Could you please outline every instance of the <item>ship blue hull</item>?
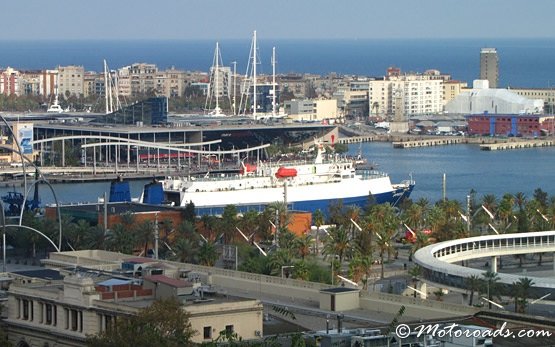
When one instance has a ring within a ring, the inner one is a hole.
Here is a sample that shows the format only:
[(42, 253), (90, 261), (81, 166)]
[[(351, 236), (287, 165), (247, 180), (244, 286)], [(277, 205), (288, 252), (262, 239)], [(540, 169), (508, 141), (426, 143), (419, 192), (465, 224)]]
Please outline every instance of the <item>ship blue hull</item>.
[[(308, 201), (300, 201), (288, 204), (288, 209), (291, 210), (313, 212), (319, 209), (327, 215), (330, 205), (341, 201), (344, 206), (357, 206), (362, 208), (375, 203), (379, 204), (386, 203), (396, 206), (403, 200), (409, 197), (415, 185), (411, 185), (407, 188), (370, 196), (366, 195), (365, 196), (337, 199), (314, 200)], [(200, 216), (205, 215), (222, 215), (225, 206), (212, 206), (208, 207), (195, 207), (196, 214)], [(268, 204), (245, 205), (237, 204), (235, 206), (240, 213), (244, 213), (251, 210), (262, 212)]]

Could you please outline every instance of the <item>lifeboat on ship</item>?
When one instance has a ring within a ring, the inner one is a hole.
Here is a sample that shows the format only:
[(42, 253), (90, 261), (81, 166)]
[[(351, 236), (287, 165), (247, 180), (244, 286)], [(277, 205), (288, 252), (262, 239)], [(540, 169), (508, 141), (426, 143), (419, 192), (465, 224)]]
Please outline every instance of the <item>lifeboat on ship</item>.
[(296, 177), (297, 175), (297, 170), (294, 168), (292, 168), (280, 167), (275, 174), (275, 175), (278, 179)]
[(257, 168), (257, 166), (256, 165), (248, 164), (248, 163), (241, 166), (240, 173), (242, 175), (251, 174), (255, 172)]

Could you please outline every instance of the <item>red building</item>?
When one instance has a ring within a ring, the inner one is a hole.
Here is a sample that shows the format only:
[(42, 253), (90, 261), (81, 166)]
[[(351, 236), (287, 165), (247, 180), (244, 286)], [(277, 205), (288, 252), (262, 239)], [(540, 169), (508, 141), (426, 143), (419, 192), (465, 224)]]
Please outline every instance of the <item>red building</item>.
[(554, 133), (554, 115), (525, 115), (503, 114), (491, 114), (485, 113), (466, 116), (468, 124), (468, 135), (480, 135), (493, 136), (497, 135), (506, 136), (520, 136), (529, 137), (542, 136)]

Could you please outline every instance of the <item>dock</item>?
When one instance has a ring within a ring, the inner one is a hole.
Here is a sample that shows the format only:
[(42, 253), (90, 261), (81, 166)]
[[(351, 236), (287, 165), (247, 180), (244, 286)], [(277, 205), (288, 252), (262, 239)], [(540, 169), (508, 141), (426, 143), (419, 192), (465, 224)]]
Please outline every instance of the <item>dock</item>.
[(403, 149), (408, 148), (414, 148), (436, 146), (440, 146), (447, 145), (468, 143), (467, 139), (463, 137), (440, 137), (442, 138), (432, 139), (428, 138), (428, 139), (401, 141), (393, 142), (393, 148), (399, 148)]
[(499, 143), (483, 144), (479, 145), (481, 150), (490, 151), (502, 150), (519, 149), (555, 146), (555, 140), (524, 140), (522, 141), (518, 141)]
[(350, 144), (368, 142), (372, 142), (378, 140), (376, 136), (370, 135), (363, 135), (361, 136), (355, 136), (340, 138), (337, 141), (342, 144)]

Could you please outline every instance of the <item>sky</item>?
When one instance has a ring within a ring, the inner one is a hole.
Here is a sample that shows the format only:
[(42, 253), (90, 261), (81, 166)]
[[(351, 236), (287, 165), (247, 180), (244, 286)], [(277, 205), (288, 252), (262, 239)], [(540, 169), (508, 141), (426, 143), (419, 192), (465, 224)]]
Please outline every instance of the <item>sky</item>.
[(255, 30), (263, 37), (270, 39), (344, 39), (437, 38), (554, 38), (555, 34), (552, 19), (555, 8), (555, 1), (549, 0), (329, 0), (91, 0), (4, 0), (0, 9), (2, 13), (0, 40), (99, 39), (150, 39), (191, 40), (246, 39)]

